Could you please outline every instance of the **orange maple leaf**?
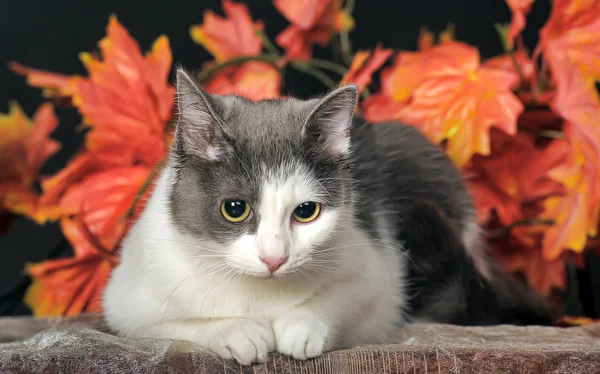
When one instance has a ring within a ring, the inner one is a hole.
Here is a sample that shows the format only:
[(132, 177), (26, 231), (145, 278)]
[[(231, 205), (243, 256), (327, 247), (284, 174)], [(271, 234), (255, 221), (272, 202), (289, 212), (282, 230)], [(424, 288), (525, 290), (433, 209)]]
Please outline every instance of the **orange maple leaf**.
[(382, 70), (381, 75), (381, 90), (368, 97), (364, 100), (360, 104), (364, 112), (363, 114), (366, 120), (373, 123), (383, 122), (395, 119), (399, 111), (406, 105), (406, 101), (397, 101), (394, 97), (394, 76), (402, 70), (398, 68), (400, 61), (400, 56), (398, 56), (393, 66)]
[(485, 223), (489, 220), (492, 211), (496, 211), (500, 223), (504, 225), (511, 225), (524, 218), (523, 204), (537, 202), (550, 196), (557, 196), (563, 192), (562, 186), (548, 176), (548, 172), (563, 162), (569, 156), (570, 148), (567, 142), (560, 140), (553, 141), (543, 149), (536, 146), (534, 137), (528, 134), (520, 133), (512, 137), (495, 130), (492, 134), (492, 153), (489, 157), (476, 156), (466, 172), (468, 184), (478, 209), (479, 218)]
[(27, 264), (26, 271), (34, 279), (25, 296), (25, 302), (33, 311), (34, 316), (70, 316), (77, 315), (83, 312), (101, 312), (101, 296), (107, 282), (110, 272), (118, 262), (115, 256), (111, 253), (114, 248), (102, 248), (82, 222), (76, 219), (63, 218), (60, 223), (63, 232), (73, 248), (76, 257), (44, 261), (39, 264)]
[(27, 67), (15, 62), (9, 62), (9, 69), (19, 75), (26, 77), (27, 83), (33, 87), (41, 88), (44, 97), (50, 98), (71, 100), (71, 98), (75, 92), (75, 81), (69, 76), (31, 68)]
[(507, 3), (512, 13), (512, 17), (511, 22), (508, 29), (508, 42), (510, 47), (513, 47), (515, 38), (522, 32), (525, 27), (526, 23), (526, 16), (530, 11), (534, 0), (506, 0)]
[(80, 182), (70, 185), (61, 199), (60, 206), (62, 214), (79, 214), (83, 222), (91, 233), (104, 248), (112, 248), (125, 232), (128, 223), (126, 215), (133, 207), (136, 198), (141, 188), (150, 176), (151, 169), (143, 166), (133, 166), (129, 167), (113, 168), (88, 175)]
[[(420, 31), (418, 42), (418, 51), (424, 51), (433, 48), (436, 44), (436, 38), (435, 34), (428, 30), (427, 28), (423, 27)], [(448, 43), (454, 40), (454, 27), (450, 24), (445, 30), (440, 33), (438, 38), (439, 44), (443, 44)]]
[[(494, 57), (485, 61), (482, 66), (489, 68), (504, 70), (516, 75), (520, 73), (526, 82), (531, 82), (536, 73), (534, 62), (525, 50), (520, 49), (515, 51), (513, 56), (507, 55), (502, 55)], [(515, 87), (519, 84), (516, 81)], [(518, 70), (516, 69), (518, 64)]]
[(168, 39), (162, 35), (154, 44), (150, 53), (144, 58), (137, 44), (124, 27), (119, 24), (115, 16), (111, 16), (107, 30), (107, 37), (99, 43), (104, 61), (99, 60), (86, 53), (82, 54), (81, 58), (90, 75), (89, 79), (78, 79), (76, 93), (73, 98), (74, 103), (79, 109), (86, 123), (91, 126), (122, 133), (135, 145), (140, 136), (152, 134), (162, 140), (167, 121), (171, 116), (174, 92), (167, 81), (172, 59)]
[(40, 224), (45, 222), (49, 219), (56, 219), (56, 212), (54, 207), (40, 205), (38, 195), (32, 188), (38, 177), (40, 171), (45, 162), (60, 149), (60, 145), (57, 141), (49, 139), (49, 135), (57, 128), (58, 121), (49, 103), (43, 104), (34, 115), (33, 121), (28, 118), (16, 102), (11, 102), (8, 115), (0, 114), (0, 212), (4, 210), (16, 214), (24, 215)]
[(292, 24), (276, 37), (276, 42), (282, 47), (286, 49), (285, 59), (292, 60), (307, 60), (311, 57), (313, 43), (324, 47), (328, 43), (333, 33), (352, 29), (355, 25), (351, 16), (342, 8), (342, 0), (275, 0), (274, 5)]
[(208, 82), (204, 85), (204, 89), (208, 92), (216, 94), (236, 94), (255, 101), (266, 99), (272, 99), (280, 97), (281, 76), (278, 70), (271, 64), (263, 62), (251, 61), (234, 68), (224, 70), (215, 76)]
[(596, 235), (598, 223), (600, 181), (596, 165), (597, 155), (597, 149), (582, 133), (579, 127), (574, 126), (568, 123), (565, 127), (565, 132), (569, 141), (575, 149), (568, 161), (550, 171), (549, 176), (556, 181), (564, 185), (566, 189), (564, 196), (559, 196), (547, 199), (544, 204), (543, 218), (554, 220), (554, 225), (546, 231), (543, 242), (543, 253), (545, 258), (549, 260), (557, 258), (565, 248), (578, 253), (583, 251), (586, 245), (587, 237)]
[(205, 11), (203, 24), (190, 27), (190, 35), (195, 42), (202, 45), (215, 57), (216, 61), (221, 62), (237, 56), (255, 56), (261, 53), (262, 47), (262, 42), (255, 31), (264, 29), (261, 21), (254, 23), (246, 5), (233, 2), (229, 0), (223, 0), (222, 4), (226, 17), (223, 18), (217, 15), (210, 10)]
[(550, 261), (546, 260), (540, 251), (531, 249), (522, 251), (524, 264), (521, 270), (524, 274), (528, 282), (543, 295), (548, 295), (554, 289), (563, 290), (566, 288), (565, 269), (566, 262), (564, 258), (560, 258)]
[(586, 325), (600, 323), (600, 319), (593, 319), (588, 317), (578, 316), (562, 316), (558, 322), (559, 325), (568, 327), (571, 326), (584, 326)]
[(543, 240), (543, 254), (548, 259), (557, 258), (566, 248), (578, 253), (584, 250), (589, 236), (597, 235), (598, 217), (600, 210), (600, 180), (596, 166), (600, 161), (600, 131), (597, 124), (600, 113), (600, 99), (594, 83), (600, 76), (600, 48), (598, 48), (600, 27), (600, 1), (565, 2), (557, 0), (553, 5), (553, 10), (550, 20), (541, 32), (541, 38), (538, 52), (542, 50), (551, 70), (556, 86), (556, 92), (551, 104), (553, 110), (566, 120), (565, 130), (572, 149), (572, 155), (566, 164), (551, 171), (551, 177), (566, 186), (567, 190), (564, 196), (550, 199), (546, 202), (544, 216), (555, 221), (555, 225), (548, 230)]
[(516, 119), (524, 110), (523, 105), (511, 90), (519, 76), (504, 70), (481, 67), (477, 49), (461, 43), (451, 42), (417, 54), (405, 55), (405, 65), (401, 66), (402, 72), (396, 75), (394, 88), (397, 93), (396, 100), (402, 100), (409, 92), (411, 101), (398, 114), (398, 118), (408, 124), (415, 125), (432, 141), (437, 144), (448, 138), (447, 153), (457, 166), (464, 166), (475, 153), (489, 156), (490, 150), (489, 132), (491, 127), (496, 127), (511, 135), (516, 134)]
[(72, 76), (67, 79), (63, 76), (12, 64), (14, 69), (27, 76), (28, 81), (39, 87), (52, 91), (57, 95), (72, 98), (72, 103), (78, 108), (84, 119), (85, 123), (93, 129), (92, 143), (101, 137), (105, 144), (107, 139), (115, 139), (114, 148), (126, 146), (134, 149), (138, 159), (151, 166), (157, 163), (167, 151), (165, 136), (166, 125), (172, 114), (174, 91), (168, 80), (172, 59), (168, 38), (161, 36), (155, 42), (151, 51), (144, 57), (137, 43), (113, 14), (110, 18), (107, 28), (107, 36), (98, 43), (104, 60), (101, 60), (88, 53), (82, 53), (80, 57), (89, 73), (89, 77)]
[[(143, 57), (140, 47), (115, 17), (111, 16), (107, 29), (107, 36), (99, 44), (103, 61), (84, 52), (81, 58), (89, 72), (89, 78), (74, 76), (66, 79), (36, 70), (20, 67), (22, 73), (27, 74), (28, 79), (65, 96), (71, 95), (73, 104), (77, 107), (91, 129), (86, 135), (84, 150), (71, 161), (66, 168), (52, 177), (42, 181), (43, 194), (42, 199), (43, 204), (57, 204), (70, 185), (80, 182), (87, 174), (116, 167), (127, 167), (139, 164), (152, 168), (166, 156), (172, 135), (166, 127), (172, 111), (174, 91), (168, 80), (172, 59), (168, 39), (161, 37), (155, 42), (150, 53)], [(72, 207), (63, 214), (73, 214)]]
[(352, 83), (357, 84), (361, 93), (366, 86), (370, 84), (372, 80), (372, 76), (389, 58), (393, 52), (391, 49), (384, 49), (379, 45), (377, 45), (374, 51), (358, 51), (355, 55), (348, 71), (341, 80), (340, 85), (343, 85)]
[[(583, 0), (579, 1), (563, 0), (555, 0), (552, 5), (552, 12), (549, 20), (540, 32), (540, 42), (536, 52), (543, 51), (544, 57), (548, 62), (553, 74), (562, 69), (574, 65), (582, 76), (600, 79), (600, 0)], [(557, 85), (560, 86), (561, 82), (557, 79)]]

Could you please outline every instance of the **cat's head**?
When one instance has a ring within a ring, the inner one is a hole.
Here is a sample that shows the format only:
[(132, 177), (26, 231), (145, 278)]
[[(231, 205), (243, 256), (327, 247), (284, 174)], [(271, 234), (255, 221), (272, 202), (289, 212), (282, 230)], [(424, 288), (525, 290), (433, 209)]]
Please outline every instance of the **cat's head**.
[(186, 72), (179, 70), (177, 74), (177, 88), (179, 119), (172, 154), (173, 181), (170, 199), (172, 218), (178, 229), (206, 244), (204, 258), (221, 264), (240, 273), (258, 277), (282, 276), (304, 270), (321, 269), (334, 259), (328, 249), (353, 222), (353, 203), (354, 193), (350, 161), (351, 155), (350, 128), (358, 94), (356, 86), (344, 86), (323, 97), (311, 100), (285, 99), (254, 102), (235, 96), (211, 95), (202, 90)]

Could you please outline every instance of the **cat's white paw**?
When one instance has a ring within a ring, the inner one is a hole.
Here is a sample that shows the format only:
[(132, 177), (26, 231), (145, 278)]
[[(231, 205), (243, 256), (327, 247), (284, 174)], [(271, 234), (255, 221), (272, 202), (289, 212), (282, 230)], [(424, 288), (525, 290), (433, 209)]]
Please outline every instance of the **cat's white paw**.
[(233, 323), (226, 329), (220, 332), (218, 336), (209, 344), (209, 348), (214, 352), (226, 359), (234, 358), (238, 362), (243, 365), (250, 365), (256, 362), (264, 362), (267, 358), (269, 352), (274, 351), (275, 347), (275, 343), (272, 330), (267, 322), (262, 322), (249, 319), (243, 319)]
[(278, 352), (294, 357), (296, 359), (304, 359), (316, 357), (323, 353), (329, 330), (328, 325), (316, 313), (306, 310), (296, 310), (277, 318), (273, 324), (273, 329)]

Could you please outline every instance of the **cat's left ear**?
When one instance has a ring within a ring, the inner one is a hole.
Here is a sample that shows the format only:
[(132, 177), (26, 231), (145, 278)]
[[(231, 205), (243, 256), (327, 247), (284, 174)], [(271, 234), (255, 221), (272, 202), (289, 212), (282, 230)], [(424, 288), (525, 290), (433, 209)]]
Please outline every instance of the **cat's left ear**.
[(335, 90), (323, 98), (312, 111), (308, 117), (303, 129), (303, 135), (310, 141), (314, 141), (328, 153), (336, 156), (348, 154), (350, 150), (350, 131), (353, 115), (358, 99), (358, 87), (355, 85), (346, 85)]

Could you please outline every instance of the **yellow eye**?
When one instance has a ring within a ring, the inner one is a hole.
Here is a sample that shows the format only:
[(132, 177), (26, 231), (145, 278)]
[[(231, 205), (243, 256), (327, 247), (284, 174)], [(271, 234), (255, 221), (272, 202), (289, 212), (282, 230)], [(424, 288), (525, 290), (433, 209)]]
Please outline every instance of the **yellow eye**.
[(305, 202), (297, 206), (292, 215), (292, 216), (297, 222), (304, 223), (308, 223), (315, 220), (319, 215), (321, 211), (321, 204), (317, 202)]
[(224, 200), (221, 204), (221, 212), (225, 219), (231, 222), (235, 223), (239, 223), (244, 221), (250, 216), (251, 210), (251, 205), (242, 200)]

